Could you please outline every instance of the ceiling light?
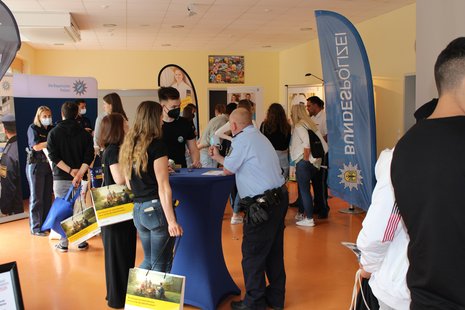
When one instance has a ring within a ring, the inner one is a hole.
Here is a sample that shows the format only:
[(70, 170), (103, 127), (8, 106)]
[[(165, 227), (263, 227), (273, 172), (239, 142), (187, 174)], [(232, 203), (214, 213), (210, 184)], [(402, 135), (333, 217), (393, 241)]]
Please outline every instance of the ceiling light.
[(176, 29), (180, 28), (184, 28), (186, 26), (182, 25), (173, 25), (172, 28)]
[(102, 10), (103, 9), (105, 9), (109, 8), (109, 5), (105, 4), (103, 5), (101, 5)]
[(171, 44), (161, 44), (162, 47), (166, 47), (173, 46)]
[(103, 27), (116, 27), (117, 25), (118, 24), (108, 23), (107, 24), (103, 24)]
[(273, 46), (269, 45), (266, 45), (262, 46), (262, 48), (270, 48)]
[(194, 3), (190, 3), (191, 4), (188, 4), (187, 8), (189, 18), (190, 17), (191, 17), (197, 14), (196, 8)]

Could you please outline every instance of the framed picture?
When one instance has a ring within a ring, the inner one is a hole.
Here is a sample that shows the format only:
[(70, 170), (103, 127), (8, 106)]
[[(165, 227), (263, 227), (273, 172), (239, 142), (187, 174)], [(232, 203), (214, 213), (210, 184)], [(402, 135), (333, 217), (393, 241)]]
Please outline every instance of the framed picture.
[(4, 264), (0, 265), (0, 309), (23, 310), (24, 306), (22, 296), (19, 279), (19, 276), (16, 262), (11, 262)]
[(244, 84), (244, 56), (219, 56), (209, 55), (208, 58), (209, 78), (209, 83), (222, 84)]

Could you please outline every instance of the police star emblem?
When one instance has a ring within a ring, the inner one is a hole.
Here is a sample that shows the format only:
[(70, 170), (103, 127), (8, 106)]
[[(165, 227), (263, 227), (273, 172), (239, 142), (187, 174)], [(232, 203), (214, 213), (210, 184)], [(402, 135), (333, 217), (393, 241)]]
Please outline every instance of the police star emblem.
[(87, 86), (85, 82), (81, 80), (78, 80), (73, 83), (73, 89), (75, 94), (78, 95), (83, 95), (85, 94), (87, 90)]
[(349, 188), (350, 192), (353, 189), (359, 190), (358, 186), (363, 184), (362, 181), (363, 178), (361, 174), (361, 170), (358, 169), (358, 164), (353, 165), (350, 161), (348, 166), (344, 162), (343, 165), (343, 169), (339, 169), (341, 173), (337, 176), (342, 180), (338, 183), (340, 184), (344, 184), (344, 189)]

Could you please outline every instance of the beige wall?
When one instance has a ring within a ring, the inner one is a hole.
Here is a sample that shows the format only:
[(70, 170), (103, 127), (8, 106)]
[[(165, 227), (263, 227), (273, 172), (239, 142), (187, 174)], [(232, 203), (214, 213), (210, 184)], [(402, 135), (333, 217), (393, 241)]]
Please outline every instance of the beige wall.
[[(415, 72), (415, 65), (416, 5), (413, 4), (356, 25), (365, 45), (370, 63), (373, 76), (373, 83), (375, 87), (377, 134), (377, 144), (378, 152), (387, 147), (392, 147), (403, 132), (403, 90), (404, 76)], [(280, 87), (280, 100), (285, 104), (285, 84), (318, 84), (319, 81), (311, 77), (305, 77), (305, 73), (309, 72), (322, 78), (322, 72), (318, 40), (314, 40), (307, 43), (282, 52), (279, 57), (280, 77), (279, 83)]]
[[(97, 79), (99, 89), (152, 89), (157, 88), (157, 80), (159, 71), (167, 64), (177, 64), (183, 68), (194, 82), (200, 107), (200, 125), (206, 124), (208, 115), (208, 89), (215, 88), (221, 88), (226, 89), (227, 84), (208, 84), (208, 55), (216, 54), (245, 55), (245, 86), (262, 86), (264, 90), (264, 103), (275, 101), (278, 97), (278, 52), (230, 52), (226, 53), (208, 52), (166, 52), (144, 51), (71, 51), (37, 50), (35, 54), (35, 66), (31, 74), (59, 76), (89, 76)], [(234, 87), (238, 84), (228, 84)]]

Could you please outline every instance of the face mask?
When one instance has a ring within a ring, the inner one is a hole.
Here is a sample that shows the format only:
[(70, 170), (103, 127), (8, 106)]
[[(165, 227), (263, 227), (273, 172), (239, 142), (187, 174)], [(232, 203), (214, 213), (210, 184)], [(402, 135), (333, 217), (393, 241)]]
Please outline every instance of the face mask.
[(50, 118), (41, 118), (40, 121), (43, 126), (47, 126), (51, 125), (52, 121), (52, 119)]
[(170, 118), (178, 119), (177, 118), (179, 117), (180, 113), (180, 108), (174, 108), (176, 109), (169, 110), (167, 114)]
[(81, 109), (80, 112), (81, 116), (82, 115), (86, 114), (86, 109)]

